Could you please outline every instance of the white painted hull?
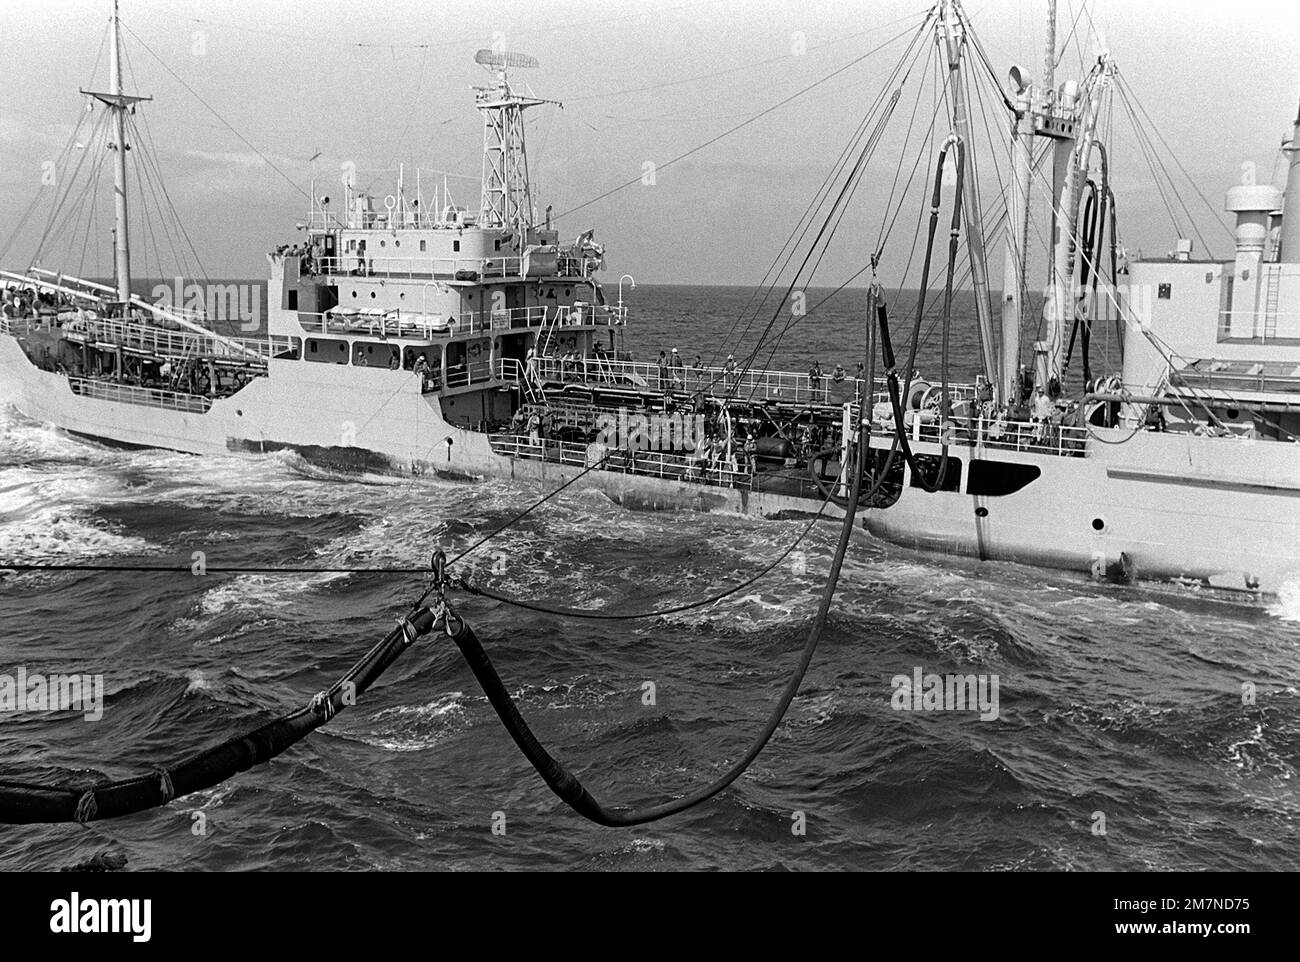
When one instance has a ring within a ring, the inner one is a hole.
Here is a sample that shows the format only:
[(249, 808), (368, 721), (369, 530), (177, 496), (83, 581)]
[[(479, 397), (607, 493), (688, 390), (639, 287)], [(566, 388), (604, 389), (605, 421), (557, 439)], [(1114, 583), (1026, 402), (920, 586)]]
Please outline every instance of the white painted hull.
[[(1089, 442), (1085, 458), (1000, 450), (979, 451), (977, 456), (1038, 465), (1042, 476), (1013, 495), (977, 497), (962, 491), (930, 493), (909, 485), (895, 506), (865, 513), (865, 527), (881, 539), (926, 550), (1074, 570), (1100, 577), (1124, 557), (1142, 578), (1190, 578), (1228, 588), (1276, 593), (1289, 583), (1300, 583), (1300, 445), (1140, 432), (1124, 443)], [(14, 338), (0, 334), (0, 399), (29, 417), (72, 432), (117, 443), (211, 455), (256, 454), (291, 447), (356, 467), (560, 483), (582, 470), (574, 465), (497, 455), (484, 434), (451, 426), (442, 417), (437, 396), (421, 394), (418, 379), (408, 372), (271, 360), (268, 377), (256, 379), (234, 396), (215, 401), (207, 414), (189, 413), (82, 397), (73, 393), (65, 377), (33, 367)], [(592, 471), (583, 482), (628, 506), (738, 511), (763, 516), (815, 510), (816, 502), (806, 498), (702, 485), (606, 471)], [(1100, 431), (1113, 442), (1127, 437), (1126, 431)], [(953, 454), (968, 464), (973, 452), (953, 447)], [(917, 453), (938, 453), (935, 445), (916, 443)]]
[[(0, 399), (28, 417), (83, 436), (124, 445), (161, 448), (202, 455), (256, 455), (288, 448), (310, 451), (313, 458), (347, 467), (406, 473), (438, 473), (469, 478), (493, 477), (560, 483), (583, 471), (580, 466), (497, 455), (485, 434), (449, 425), (442, 415), (437, 395), (421, 393), (419, 377), (409, 372), (271, 359), (267, 377), (256, 378), (235, 395), (215, 401), (207, 413), (191, 413), (74, 395), (66, 377), (34, 367), (13, 337), (0, 333)], [(790, 512), (816, 512), (818, 504), (807, 499), (606, 471), (591, 471), (582, 483), (606, 493), (615, 502), (635, 507), (733, 511), (769, 516)], [(840, 510), (828, 505), (826, 517), (842, 517)]]
[[(976, 497), (963, 491), (931, 493), (908, 486), (895, 506), (868, 514), (865, 525), (874, 534), (892, 542), (932, 551), (1078, 570), (1100, 577), (1115, 570), (1122, 555), (1138, 578), (1203, 580), (1217, 587), (1277, 593), (1288, 583), (1300, 584), (1300, 445), (1163, 433), (1096, 430), (1095, 435), (1112, 443), (1089, 440), (1084, 457), (1064, 457), (1023, 451), (950, 449), (950, 455), (969, 463), (972, 456), (1036, 465), (1042, 476), (1013, 495)], [(938, 454), (937, 444), (913, 444), (917, 454)]]

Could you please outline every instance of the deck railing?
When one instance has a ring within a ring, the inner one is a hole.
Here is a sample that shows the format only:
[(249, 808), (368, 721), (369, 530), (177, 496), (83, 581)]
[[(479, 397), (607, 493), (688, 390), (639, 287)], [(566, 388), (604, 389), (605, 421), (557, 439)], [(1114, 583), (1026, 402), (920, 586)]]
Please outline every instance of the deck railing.
[(68, 381), (73, 392), (79, 396), (101, 400), (194, 413), (205, 413), (211, 408), (212, 402), (210, 398), (158, 389), (76, 377), (69, 377)]
[(559, 441), (514, 434), (501, 434), (490, 437), (491, 448), (498, 454), (514, 458), (551, 461), (586, 468), (604, 459), (602, 470), (726, 487), (747, 488), (751, 487), (751, 475), (727, 464), (709, 463), (691, 458), (687, 453), (607, 449), (602, 446)]
[(523, 257), (459, 258), (440, 258), (421, 255), (399, 256), (382, 255), (374, 257), (368, 249), (364, 255), (353, 252), (331, 257), (318, 258), (310, 264), (315, 273), (320, 274), (365, 277), (370, 276), (393, 277), (433, 277), (455, 280), (457, 274), (466, 272), (476, 275), (475, 279), (487, 277), (503, 278), (520, 276), (523, 266)]
[(66, 339), (95, 346), (118, 346), (130, 350), (172, 358), (215, 357), (243, 360), (254, 357), (264, 359), (290, 353), (297, 355), (300, 346), (287, 336), (270, 336), (259, 338), (219, 338), (151, 325), (144, 325), (116, 319), (92, 318), (77, 318), (63, 322), (62, 331)]
[(480, 333), (486, 334), (531, 328), (543, 328), (553, 324), (559, 329), (580, 326), (614, 327), (622, 323), (620, 313), (612, 308), (586, 309), (580, 312), (572, 310), (567, 306), (558, 308), (537, 305), (499, 310), (443, 315), (417, 310), (366, 311), (342, 308), (320, 313), (298, 312), (299, 322), (308, 333), (343, 334), (352, 336), (397, 337), (426, 340)]
[[(717, 397), (732, 397), (739, 401), (783, 400), (792, 403), (810, 403), (837, 407), (847, 403), (857, 405), (864, 381), (848, 378), (837, 381), (829, 376), (814, 380), (805, 374), (775, 371), (730, 372), (718, 367), (669, 368), (666, 374), (655, 364), (598, 358), (576, 358), (568, 360), (551, 356), (533, 359), (531, 379), (536, 387), (544, 383), (581, 384), (585, 386), (613, 388), (621, 387), (694, 393), (698, 391)], [(517, 381), (524, 375), (524, 364), (510, 360), (497, 374), (502, 380)], [(957, 384), (949, 387), (955, 401), (974, 398), (974, 386)], [(878, 378), (871, 396), (873, 403), (887, 401), (885, 382)]]
[[(1087, 427), (1061, 425), (1048, 422), (1014, 422), (992, 421), (981, 418), (972, 423), (962, 418), (953, 418), (945, 431), (937, 421), (914, 421), (909, 431), (912, 440), (943, 444), (945, 438), (952, 448), (969, 447), (973, 443), (996, 449), (1027, 451), (1064, 456), (1084, 456), (1089, 435)], [(893, 436), (893, 424), (875, 424), (872, 432), (878, 436)]]

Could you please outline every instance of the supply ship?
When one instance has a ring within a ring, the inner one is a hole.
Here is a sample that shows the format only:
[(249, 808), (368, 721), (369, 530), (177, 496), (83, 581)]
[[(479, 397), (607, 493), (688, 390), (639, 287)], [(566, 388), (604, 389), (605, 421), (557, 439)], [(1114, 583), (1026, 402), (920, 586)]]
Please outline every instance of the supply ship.
[[(862, 320), (871, 345), (860, 370), (798, 373), (762, 369), (757, 358), (779, 333), (709, 363), (635, 361), (627, 350), (628, 307), (600, 284), (605, 252), (590, 229), (563, 241), (549, 207), (539, 216), (528, 168), (524, 114), (549, 104), (515, 82), (536, 61), (525, 55), (482, 49), (475, 57), (492, 78), (474, 92), (485, 135), (478, 210), (404, 182), (382, 197), (349, 182), (337, 199), (312, 191), (302, 238), (270, 251), (267, 330), (252, 338), (215, 332), (204, 305), (153, 303), (132, 293), (132, 161), (142, 145), (135, 111), (146, 98), (124, 91), (117, 4), (111, 22), (108, 91), (83, 91), (99, 129), (115, 184), (113, 284), (34, 264), (0, 274), (0, 400), (24, 415), (96, 442), (252, 458), (287, 449), (335, 467), (467, 479), (508, 478), (554, 486), (577, 478), (625, 506), (840, 516), (856, 444), (871, 445), (865, 527), (879, 538), (925, 550), (1076, 570), (1094, 577), (1170, 579), (1258, 593), (1300, 591), (1300, 212), (1300, 164), (1300, 117), (1290, 143), (1287, 187), (1249, 183), (1228, 190), (1226, 207), (1237, 218), (1232, 259), (1196, 259), (1192, 241), (1174, 237), (1170, 256), (1130, 257), (1119, 240), (1105, 119), (1122, 80), (1108, 51), (1097, 54), (1083, 78), (1058, 84), (1055, 4), (1050, 2), (1043, 72), (1036, 83), (1018, 68), (993, 91), (985, 56), (961, 3), (940, 0), (921, 12), (902, 59), (932, 57), (943, 77), (912, 209), (931, 215), (907, 364), (892, 353), (888, 310), (910, 275), (878, 273), (883, 247), (862, 253), (870, 284)], [(940, 324), (947, 345), (958, 261), (975, 300), (983, 374), (972, 385), (949, 382), (946, 346), (938, 377), (919, 378), (914, 367), (924, 319)], [(871, 165), (912, 72), (894, 71), (812, 209), (834, 225)], [(991, 97), (996, 118), (987, 129), (1011, 144), (982, 161), (1012, 160), (996, 204), (983, 209), (976, 172), (978, 97)], [(925, 307), (940, 207), (952, 210), (946, 282)], [(1123, 365), (1093, 375), (1088, 346), (1103, 327), (1114, 333)], [(998, 234), (1004, 251), (1003, 293), (995, 303), (986, 256)], [(1041, 275), (1046, 291), (1040, 315), (1030, 295)], [(1077, 339), (1084, 377), (1070, 375)], [(1043, 277), (1030, 250), (1042, 240)], [(1051, 227), (1033, 219), (1045, 200)], [(790, 288), (812, 278), (796, 266)]]

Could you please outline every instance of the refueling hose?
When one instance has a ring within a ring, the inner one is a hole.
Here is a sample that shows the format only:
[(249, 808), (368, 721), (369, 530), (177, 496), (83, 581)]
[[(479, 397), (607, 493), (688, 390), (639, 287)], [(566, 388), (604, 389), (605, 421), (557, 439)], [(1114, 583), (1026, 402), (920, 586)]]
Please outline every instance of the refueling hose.
[(174, 799), (215, 786), (238, 773), (276, 757), (356, 701), (417, 638), (429, 633), (440, 616), (425, 606), (405, 617), (332, 686), (313, 697), (309, 704), (241, 736), (237, 736), (170, 767), (156, 769), (151, 774), (75, 788), (0, 780), (0, 824), (85, 822), (125, 816), (168, 804)]
[(950, 409), (948, 386), (948, 360), (952, 296), (961, 220), (963, 186), (965, 169), (965, 146), (961, 140), (954, 137), (944, 144), (938, 156), (931, 205), (931, 214), (917, 310), (907, 364), (906, 389), (909, 393), (919, 341), (933, 248), (940, 210), (943, 171), (949, 146), (955, 144), (957, 151), (956, 183), (953, 214), (951, 221), (944, 305), (941, 365), (940, 424), (941, 454), (934, 481), (930, 482), (920, 468), (907, 440), (893, 349), (889, 336), (887, 318), (882, 312), (880, 316), (880, 335), (882, 355), (885, 362), (889, 394), (894, 417), (896, 439), (918, 485), (930, 493), (939, 492), (946, 477), (949, 455), (948, 437), (945, 425)]
[(855, 455), (856, 471), (837, 546), (816, 616), (796, 668), (764, 726), (743, 756), (720, 777), (704, 787), (681, 798), (640, 809), (608, 808), (593, 796), (576, 776), (546, 751), (527, 724), (480, 641), (467, 622), (450, 634), (511, 737), (555, 795), (588, 820), (607, 827), (625, 827), (656, 821), (682, 812), (701, 804), (725, 789), (750, 767), (776, 730), (799, 689), (823, 633), (852, 531), (861, 484), (867, 443), (860, 428)]

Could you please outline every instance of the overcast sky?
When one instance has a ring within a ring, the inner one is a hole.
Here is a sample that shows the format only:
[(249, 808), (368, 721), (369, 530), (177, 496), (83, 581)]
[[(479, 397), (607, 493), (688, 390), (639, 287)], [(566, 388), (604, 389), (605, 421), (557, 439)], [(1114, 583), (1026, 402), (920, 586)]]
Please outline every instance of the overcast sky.
[[(533, 54), (542, 66), (516, 74), (539, 95), (565, 103), (532, 109), (528, 132), (538, 206), (567, 211), (690, 150), (918, 24), (925, 0), (648, 0), (453, 2), (405, 0), (121, 0), (129, 60), (128, 88), (156, 99), (144, 108), (170, 195), (210, 277), (264, 277), (264, 251), (296, 238), (313, 172), (320, 192), (338, 194), (341, 165), (351, 161), (382, 196), (391, 188), (382, 171), (420, 164), (425, 188), (446, 171), (456, 202), (477, 209), (482, 134), (470, 87), (488, 77), (473, 61), (475, 49), (495, 45)], [(593, 226), (608, 251), (608, 280), (627, 270), (643, 282), (756, 284), (903, 51), (905, 37), (733, 135), (656, 172), (653, 185), (636, 185), (562, 219), (565, 237)], [(1092, 58), (1097, 27), (1131, 87), (1215, 208), (1249, 161), (1268, 180), (1300, 98), (1300, 5), (1293, 0), (1253, 0), (1249, 3), (1112, 0), (1060, 0), (1061, 39), (1078, 19), (1057, 80), (1079, 74), (1080, 54)], [(42, 186), (42, 165), (57, 157), (84, 108), (77, 88), (88, 85), (111, 7), (109, 0), (1, 0), (0, 22), (0, 248), (9, 241), (20, 218)], [(1014, 61), (1039, 78), (1046, 0), (967, 0), (966, 7), (1000, 77)], [(1152, 254), (1172, 248), (1173, 230), (1146, 166), (1121, 133), (1115, 175), (1125, 241)], [(902, 142), (882, 141), (881, 165), (860, 191), (821, 279), (834, 284), (858, 268), (875, 239)], [(26, 267), (48, 210), (33, 216), (4, 258), (6, 267)], [(1203, 230), (1226, 253), (1225, 236), (1184, 181), (1185, 199)], [(913, 101), (905, 96), (892, 124), (901, 133)], [(242, 141), (196, 99), (196, 93), (242, 135)], [(107, 268), (108, 236), (101, 222), (98, 237)], [(249, 144), (267, 156), (289, 180), (270, 168)], [(103, 60), (93, 83), (107, 83)]]

